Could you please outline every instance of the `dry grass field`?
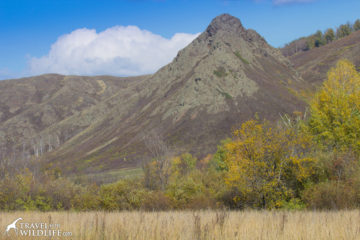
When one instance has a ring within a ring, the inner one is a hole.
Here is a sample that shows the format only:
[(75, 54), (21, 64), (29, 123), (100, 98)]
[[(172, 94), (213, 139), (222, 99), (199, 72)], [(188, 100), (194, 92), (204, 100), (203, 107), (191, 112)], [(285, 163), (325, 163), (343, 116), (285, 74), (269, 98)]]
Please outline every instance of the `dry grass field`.
[[(89, 212), (85, 213), (67, 212), (52, 212), (48, 213), (30, 212), (21, 212), (1, 213), (0, 218), (1, 233), (0, 239), (68, 239), (101, 240), (142, 239), (146, 240), (157, 239), (169, 240), (174, 239), (217, 239), (229, 240), (234, 239), (250, 240), (261, 239), (283, 240), (302, 239), (327, 240), (331, 239), (342, 240), (360, 239), (360, 210), (352, 211), (320, 212), (306, 211), (302, 212), (262, 211), (203, 211), (193, 212), (189, 211), (169, 212)], [(25, 223), (46, 223), (48, 227), (52, 224), (58, 224), (51, 227), (61, 231), (61, 237), (20, 237), (20, 228), (25, 229)], [(17, 221), (18, 234), (17, 238), (14, 229), (10, 230), (9, 236), (4, 233), (8, 224), (20, 217), (24, 220)], [(69, 235), (70, 231), (72, 236), (64, 236)]]

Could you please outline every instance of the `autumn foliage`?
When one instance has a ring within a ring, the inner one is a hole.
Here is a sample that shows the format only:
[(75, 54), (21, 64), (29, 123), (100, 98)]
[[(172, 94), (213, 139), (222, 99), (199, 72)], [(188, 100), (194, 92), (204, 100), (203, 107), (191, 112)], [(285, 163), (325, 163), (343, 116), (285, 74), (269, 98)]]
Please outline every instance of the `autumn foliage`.
[(152, 210), (224, 208), (237, 209), (301, 209), (305, 208), (318, 209), (360, 208), (360, 76), (350, 61), (342, 60), (328, 72), (328, 78), (310, 102), (308, 114), (297, 113), (293, 116), (283, 115), (278, 123), (264, 120), (250, 120), (242, 124), (240, 128), (234, 130), (230, 138), (224, 140), (220, 143), (216, 152), (199, 159), (188, 152), (173, 156), (165, 142), (156, 134), (148, 134), (146, 145), (153, 154), (143, 165), (143, 176), (135, 178), (122, 179), (114, 183), (99, 185), (92, 183), (78, 183), (61, 176), (60, 170), (38, 172), (32, 169), (19, 169), (15, 172), (1, 171), (0, 188), (0, 210), (40, 210), (44, 211), (55, 210), (131, 210), (135, 209)]
[(340, 60), (336, 67), (331, 69), (328, 74), (328, 80), (324, 82), (322, 87), (310, 104), (311, 116), (309, 120), (309, 129), (318, 143), (322, 143), (325, 147), (350, 148), (360, 152), (360, 76), (352, 63), (346, 60)]
[(241, 195), (234, 198), (235, 201), (243, 201), (248, 207), (275, 208), (281, 207), (285, 201), (289, 200), (294, 197), (298, 197), (299, 189), (302, 189), (305, 182), (312, 174), (315, 161), (309, 154), (311, 147), (311, 138), (305, 134), (298, 133), (293, 129), (280, 126), (272, 126), (267, 122), (262, 124), (256, 121), (252, 120), (243, 124), (242, 127), (234, 132), (234, 140), (225, 145), (227, 152), (225, 160), (228, 166), (229, 170), (226, 175), (225, 181), (229, 186), (238, 188)]

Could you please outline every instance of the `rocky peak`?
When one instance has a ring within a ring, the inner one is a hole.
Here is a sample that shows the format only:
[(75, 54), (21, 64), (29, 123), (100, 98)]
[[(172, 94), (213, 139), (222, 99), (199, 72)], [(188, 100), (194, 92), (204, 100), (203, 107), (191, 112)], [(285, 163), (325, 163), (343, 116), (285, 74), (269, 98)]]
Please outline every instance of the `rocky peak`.
[(214, 36), (217, 32), (221, 31), (228, 32), (236, 32), (240, 33), (245, 31), (245, 29), (242, 25), (239, 19), (228, 14), (222, 14), (213, 19), (211, 23), (208, 27), (206, 31), (209, 36)]

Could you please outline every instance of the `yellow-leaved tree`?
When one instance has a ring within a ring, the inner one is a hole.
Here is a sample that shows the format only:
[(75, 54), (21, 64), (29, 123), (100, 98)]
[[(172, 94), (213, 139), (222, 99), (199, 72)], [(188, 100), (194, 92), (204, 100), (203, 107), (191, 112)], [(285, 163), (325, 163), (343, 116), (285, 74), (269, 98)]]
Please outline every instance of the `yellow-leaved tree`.
[(315, 141), (327, 147), (342, 150), (345, 148), (350, 148), (358, 152), (360, 151), (360, 76), (352, 63), (347, 60), (340, 60), (335, 67), (328, 72), (328, 79), (324, 82), (322, 87), (315, 96), (310, 104), (311, 116), (309, 120), (309, 130), (314, 137)]
[(228, 167), (225, 179), (226, 183), (231, 187), (236, 189), (238, 193), (234, 200), (236, 202), (243, 202), (244, 207), (268, 208), (267, 209), (282, 207), (282, 204), (294, 197), (298, 197), (301, 190), (305, 182), (313, 172), (314, 159), (308, 156), (308, 152), (311, 147), (311, 137), (296, 130), (296, 128), (289, 128), (278, 125), (272, 126), (267, 122), (261, 123), (253, 119), (242, 124), (241, 128), (235, 131), (233, 140), (225, 144), (226, 152), (225, 161)]

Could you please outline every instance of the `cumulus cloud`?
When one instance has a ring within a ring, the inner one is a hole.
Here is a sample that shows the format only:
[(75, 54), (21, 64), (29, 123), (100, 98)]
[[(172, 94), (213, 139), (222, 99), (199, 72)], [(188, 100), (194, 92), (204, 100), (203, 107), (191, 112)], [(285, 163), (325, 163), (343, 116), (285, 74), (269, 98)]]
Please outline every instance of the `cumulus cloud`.
[(153, 73), (161, 67), (172, 61), (178, 51), (187, 45), (199, 35), (196, 34), (177, 33), (169, 39), (163, 37), (146, 30), (142, 30), (135, 26), (116, 26), (98, 33), (92, 29), (78, 29), (68, 34), (62, 36), (52, 45), (48, 54), (41, 57), (31, 57), (29, 61), (30, 74), (54, 73), (84, 75), (94, 75), (103, 74), (125, 76)]
[(273, 3), (277, 5), (287, 4), (292, 3), (304, 3), (313, 2), (316, 0), (273, 0)]

